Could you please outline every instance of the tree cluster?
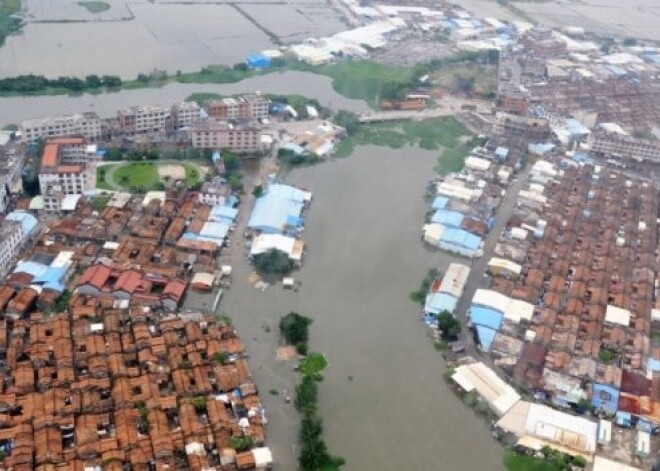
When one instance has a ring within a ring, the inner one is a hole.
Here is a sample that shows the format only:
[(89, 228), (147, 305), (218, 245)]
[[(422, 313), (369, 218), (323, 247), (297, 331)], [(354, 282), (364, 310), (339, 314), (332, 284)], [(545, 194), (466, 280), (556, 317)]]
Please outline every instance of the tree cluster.
[(49, 79), (42, 75), (29, 74), (0, 79), (0, 91), (7, 92), (27, 93), (42, 91), (49, 88), (63, 88), (74, 92), (78, 92), (90, 89), (97, 89), (102, 87), (111, 88), (119, 88), (122, 84), (121, 77), (106, 75), (100, 77), (96, 75), (88, 75), (83, 79), (75, 77), (62, 76), (54, 79)]

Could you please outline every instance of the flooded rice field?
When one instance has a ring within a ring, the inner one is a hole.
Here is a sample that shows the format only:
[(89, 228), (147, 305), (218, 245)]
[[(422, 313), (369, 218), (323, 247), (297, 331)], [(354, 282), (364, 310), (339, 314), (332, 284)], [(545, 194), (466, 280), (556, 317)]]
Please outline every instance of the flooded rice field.
[(51, 0), (26, 0), (27, 24), (20, 34), (7, 38), (6, 44), (0, 48), (0, 77), (31, 73), (42, 74), (52, 77), (63, 75), (111, 74), (134, 79), (138, 73), (147, 73), (157, 68), (174, 74), (177, 70), (193, 71), (210, 64), (232, 64), (244, 61), (251, 52), (276, 47), (276, 42), (302, 41), (308, 37), (334, 33), (345, 29), (338, 14), (324, 1), (287, 0), (256, 5), (252, 2), (201, 2), (188, 0), (173, 2), (153, 2), (108, 0), (109, 9), (100, 13), (92, 13), (75, 2), (59, 2)]
[[(460, 471), (501, 470), (502, 449), (490, 436), (487, 425), (457, 399), (442, 378), (443, 368), (440, 355), (434, 350), (417, 315), (418, 307), (407, 298), (430, 267), (446, 268), (452, 257), (424, 250), (419, 237), (425, 206), (422, 196), (438, 153), (409, 148), (397, 150), (360, 146), (352, 157), (292, 171), (285, 179), (289, 183), (309, 189), (315, 194), (303, 237), (308, 245), (304, 267), (293, 276), (303, 284), (297, 293), (274, 285), (261, 292), (246, 282), (251, 272), (240, 247), (232, 255), (236, 279), (217, 309), (232, 316), (250, 353), (252, 369), (270, 418), (269, 440), (281, 470), (295, 470), (295, 448), (298, 415), (292, 405), (285, 404), (281, 396), (285, 389), (291, 393), (297, 378), (290, 364), (279, 363), (274, 356), (278, 340), (277, 325), (280, 316), (292, 310), (314, 318), (310, 348), (326, 353), (330, 364), (321, 387), (320, 411), (325, 421), (325, 437), (331, 452), (347, 458), (347, 470), (439, 469)], [(268, 394), (269, 389), (277, 389), (279, 396)]]

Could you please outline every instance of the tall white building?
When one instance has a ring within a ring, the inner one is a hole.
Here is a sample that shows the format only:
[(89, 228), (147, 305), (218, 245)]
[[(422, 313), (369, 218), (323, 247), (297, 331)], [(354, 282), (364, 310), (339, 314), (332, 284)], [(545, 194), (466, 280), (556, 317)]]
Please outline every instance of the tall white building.
[(95, 164), (92, 160), (73, 163), (65, 161), (63, 157), (66, 153), (67, 144), (58, 139), (46, 142), (43, 153), (41, 167), (38, 175), (41, 193), (43, 197), (46, 210), (55, 210), (59, 209), (63, 195), (83, 194), (95, 188)]
[(96, 112), (87, 112), (70, 115), (67, 115), (22, 121), (20, 128), (23, 137), (26, 141), (31, 143), (43, 139), (56, 137), (75, 136), (80, 136), (92, 141), (100, 138), (102, 134), (102, 121)]

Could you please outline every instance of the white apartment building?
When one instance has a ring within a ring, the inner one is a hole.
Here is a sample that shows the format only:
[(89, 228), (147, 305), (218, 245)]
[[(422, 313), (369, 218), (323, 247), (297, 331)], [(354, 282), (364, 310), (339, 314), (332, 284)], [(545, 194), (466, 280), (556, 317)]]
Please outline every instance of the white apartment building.
[(120, 127), (123, 133), (131, 134), (152, 133), (165, 131), (170, 117), (170, 108), (159, 106), (136, 106), (123, 109), (117, 112), (117, 116)]
[(198, 194), (198, 201), (203, 204), (214, 206), (219, 205), (225, 205), (228, 196), (231, 192), (229, 186), (226, 182), (219, 178), (215, 178), (214, 180), (204, 183)]
[(94, 112), (86, 112), (77, 114), (29, 120), (21, 122), (20, 130), (25, 140), (31, 143), (43, 139), (56, 137), (75, 136), (80, 136), (93, 141), (99, 139), (102, 134), (102, 122), (99, 116)]
[(592, 134), (588, 142), (592, 153), (601, 155), (642, 160), (660, 161), (660, 142), (643, 139), (639, 139), (628, 135), (620, 134), (615, 132), (611, 133), (599, 131)]
[(18, 254), (22, 245), (23, 239), (23, 231), (21, 222), (9, 220), (4, 220), (0, 226), (0, 277), (5, 277), (12, 265), (14, 259)]
[(171, 114), (174, 123), (177, 128), (179, 128), (190, 125), (191, 123), (200, 119), (201, 115), (201, 107), (196, 102), (184, 101), (173, 105)]
[(236, 124), (209, 119), (191, 124), (189, 131), (193, 147), (207, 149), (225, 149), (239, 153), (259, 153), (267, 150), (267, 146), (263, 143), (261, 138), (262, 134), (261, 129), (258, 125), (244, 123)]
[(82, 194), (95, 188), (95, 163), (91, 161), (86, 162), (72, 163), (63, 161), (62, 156), (67, 145), (56, 139), (52, 141), (47, 141), (43, 153), (41, 167), (38, 175), (41, 193), (44, 198), (45, 210), (52, 210), (59, 209), (61, 197), (68, 194)]

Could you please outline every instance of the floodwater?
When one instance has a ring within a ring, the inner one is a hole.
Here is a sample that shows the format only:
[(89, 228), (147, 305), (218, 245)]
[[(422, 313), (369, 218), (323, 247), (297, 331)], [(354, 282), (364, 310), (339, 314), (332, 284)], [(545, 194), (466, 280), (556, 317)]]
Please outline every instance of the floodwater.
[(324, 1), (295, 0), (277, 1), (263, 7), (235, 2), (179, 0), (175, 2), (106, 0), (110, 7), (107, 11), (95, 14), (89, 12), (76, 2), (61, 2), (49, 0), (26, 0), (27, 24), (20, 34), (9, 37), (0, 51), (0, 77), (31, 73), (49, 76), (101, 74), (119, 75), (124, 78), (135, 78), (138, 73), (147, 73), (156, 68), (173, 73), (178, 70), (193, 71), (210, 64), (232, 64), (244, 61), (250, 53), (275, 47), (272, 34), (284, 43), (299, 42), (311, 37), (318, 37), (335, 33), (345, 29), (338, 14)]
[[(251, 356), (250, 363), (269, 416), (269, 441), (280, 470), (296, 470), (294, 448), (299, 418), (293, 406), (285, 404), (280, 393), (285, 389), (292, 393), (296, 378), (291, 364), (278, 363), (273, 356), (278, 341), (277, 324), (279, 317), (293, 310), (313, 317), (311, 349), (326, 353), (330, 365), (320, 386), (320, 411), (325, 423), (325, 438), (331, 452), (347, 458), (346, 470), (413, 470), (436, 469), (458, 471), (501, 470), (502, 448), (491, 438), (487, 425), (462, 403), (442, 380), (443, 364), (418, 317), (418, 307), (408, 299), (408, 293), (416, 288), (427, 270), (435, 266), (445, 269), (451, 257), (424, 249), (420, 241), (420, 226), (426, 209), (422, 196), (438, 154), (410, 147), (398, 150), (375, 147), (361, 147), (350, 157), (292, 171), (284, 180), (314, 192), (314, 200), (306, 222), (307, 255), (303, 268), (293, 276), (303, 283), (298, 293), (273, 286), (262, 292), (247, 283), (250, 270), (241, 251), (233, 254), (236, 279), (218, 308), (232, 317)], [(271, 389), (279, 390), (280, 396), (268, 394)]]
[(365, 101), (346, 98), (333, 90), (331, 78), (324, 76), (303, 72), (288, 71), (255, 77), (231, 84), (191, 84), (171, 83), (159, 88), (148, 88), (93, 95), (89, 94), (71, 95), (0, 98), (0, 125), (17, 124), (26, 119), (37, 118), (88, 111), (96, 111), (102, 117), (114, 117), (118, 109), (129, 106), (140, 105), (169, 105), (182, 100), (193, 93), (200, 92), (211, 92), (223, 95), (231, 95), (259, 91), (276, 94), (297, 94), (318, 99), (320, 103), (333, 109), (344, 109), (358, 113), (370, 111)]

